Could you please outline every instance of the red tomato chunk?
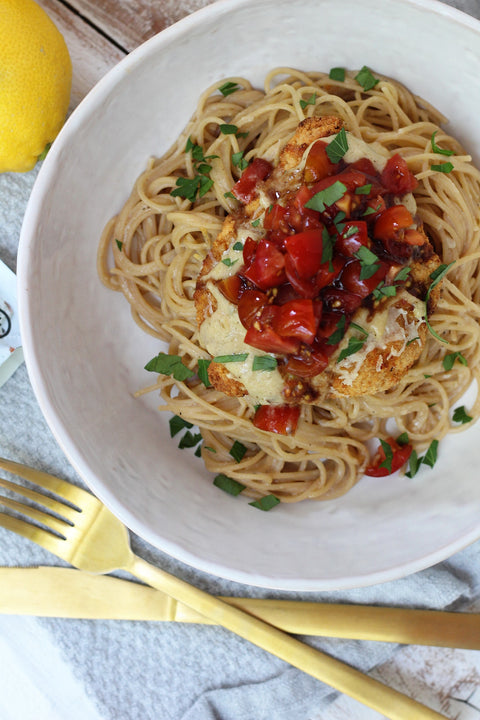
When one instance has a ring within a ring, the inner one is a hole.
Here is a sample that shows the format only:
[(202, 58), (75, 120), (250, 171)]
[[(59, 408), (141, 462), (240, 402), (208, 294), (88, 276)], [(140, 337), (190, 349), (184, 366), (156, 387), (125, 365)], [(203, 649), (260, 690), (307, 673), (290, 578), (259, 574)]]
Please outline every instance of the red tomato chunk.
[(256, 412), (253, 421), (254, 426), (262, 430), (284, 435), (291, 435), (295, 433), (300, 415), (300, 407), (289, 405), (274, 406), (270, 405), (261, 405)]

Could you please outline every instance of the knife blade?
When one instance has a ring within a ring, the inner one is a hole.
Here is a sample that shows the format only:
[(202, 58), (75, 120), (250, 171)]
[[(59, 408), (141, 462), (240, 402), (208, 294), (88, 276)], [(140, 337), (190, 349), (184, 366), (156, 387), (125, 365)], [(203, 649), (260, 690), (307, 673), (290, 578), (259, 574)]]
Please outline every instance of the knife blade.
[[(28, 568), (0, 567), (0, 613), (7, 614), (69, 618), (177, 622), (212, 624), (209, 620), (165, 594), (138, 582), (112, 576), (96, 575), (65, 567), (44, 566)], [(480, 649), (480, 614), (316, 602), (232, 597), (223, 598), (224, 600), (292, 634), (317, 635), (332, 637), (471, 649)]]

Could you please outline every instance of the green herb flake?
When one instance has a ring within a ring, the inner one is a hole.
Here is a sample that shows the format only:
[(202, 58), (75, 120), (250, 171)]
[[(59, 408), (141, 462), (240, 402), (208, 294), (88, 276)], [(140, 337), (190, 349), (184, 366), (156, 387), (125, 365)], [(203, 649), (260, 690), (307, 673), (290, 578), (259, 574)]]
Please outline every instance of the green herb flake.
[(145, 365), (144, 369), (148, 371), (166, 375), (173, 375), (174, 379), (179, 381), (183, 381), (190, 378), (194, 375), (193, 371), (183, 364), (182, 359), (177, 355), (171, 355), (162, 352), (153, 358)]
[(244, 159), (243, 155), (243, 151), (238, 151), (240, 152), (234, 153), (232, 155), (232, 164), (236, 167), (243, 171), (248, 165), (248, 161)]
[(443, 360), (443, 366), (446, 372), (452, 370), (454, 364), (457, 359), (459, 363), (465, 366), (469, 365), (467, 361), (460, 351), (450, 353), (446, 354)]
[(466, 411), (464, 406), (460, 406), (454, 409), (452, 418), (453, 422), (457, 422), (463, 424), (473, 421), (473, 417), (468, 415)]
[(255, 220), (251, 222), (252, 227), (258, 227), (260, 224), (262, 218), (260, 217)]
[(117, 239), (115, 239), (116, 244), (119, 250), (122, 251), (123, 249), (123, 242)]
[(195, 447), (198, 443), (202, 441), (202, 435), (199, 433), (194, 434), (189, 430), (187, 430), (180, 440), (178, 447), (182, 449)]
[(235, 441), (229, 451), (229, 453), (236, 462), (238, 463), (242, 460), (244, 456), (248, 449), (239, 441)]
[(333, 249), (336, 238), (335, 236), (331, 236), (325, 227), (322, 232), (322, 249), (321, 262), (322, 264), (328, 262), (329, 264), (329, 270), (333, 272)]
[(371, 191), (372, 187), (371, 183), (355, 188), (355, 194), (360, 195), (369, 195)]
[(348, 150), (348, 144), (347, 133), (343, 127), (336, 136), (327, 146), (326, 151), (329, 158), (332, 163), (338, 163), (343, 157)]
[(396, 282), (400, 282), (405, 281), (408, 277), (411, 271), (411, 267), (405, 266), (395, 275), (394, 281)]
[(438, 440), (433, 440), (428, 448), (422, 461), (424, 464), (429, 465), (432, 469), (437, 461)]
[(238, 132), (238, 128), (236, 125), (232, 124), (220, 124), (219, 128), (221, 133), (227, 135), (231, 135), (229, 134), (236, 135)]
[(244, 247), (243, 243), (239, 241), (237, 241), (233, 246), (233, 250), (242, 252)]
[(361, 266), (360, 273), (360, 280), (369, 279), (377, 272), (380, 266), (378, 256), (365, 246), (361, 246), (354, 254), (356, 258), (360, 261)]
[(219, 92), (225, 97), (235, 92), (240, 89), (240, 85), (239, 84), (235, 82), (229, 81), (230, 82), (225, 82), (223, 85), (218, 88)]
[(339, 343), (343, 339), (345, 332), (346, 320), (346, 316), (343, 314), (337, 324), (336, 329), (329, 337), (327, 341), (327, 345), (335, 345)]
[(342, 198), (347, 190), (346, 186), (341, 181), (335, 181), (332, 185), (317, 193), (305, 204), (305, 207), (321, 212), (324, 212), (326, 207), (329, 207)]
[(373, 293), (374, 298), (378, 300), (382, 299), (384, 297), (394, 297), (397, 293), (397, 289), (395, 285), (386, 285), (382, 280), (374, 290)]
[(222, 259), (222, 261), (221, 262), (228, 267), (231, 267), (239, 261), (237, 259), (232, 261), (232, 259), (227, 257), (227, 258)]
[(379, 468), (386, 468), (389, 473), (393, 472), (392, 471), (393, 451), (389, 443), (380, 438), (380, 443), (385, 455), (385, 459), (379, 464)]
[(246, 487), (246, 486), (239, 482), (223, 474), (218, 474), (214, 479), (213, 484), (217, 487), (231, 495), (236, 496), (240, 494)]
[(300, 100), (300, 105), (303, 110), (309, 105), (315, 105), (317, 95), (314, 93), (306, 100)]
[(356, 330), (366, 337), (368, 336), (368, 331), (367, 331), (362, 327), (356, 323), (352, 322), (350, 323), (350, 327)]
[(199, 445), (198, 446), (194, 453), (195, 457), (199, 457), (199, 459), (202, 455), (202, 447), (203, 446)]
[(280, 501), (275, 495), (271, 494), (261, 498), (257, 500), (248, 504), (254, 507), (263, 511), (268, 511), (280, 503)]
[(453, 171), (454, 167), (452, 163), (448, 161), (438, 164), (432, 164), (430, 167), (431, 170), (447, 174)]
[(185, 420), (179, 416), (175, 415), (169, 420), (170, 434), (172, 438), (179, 432), (184, 429), (192, 428), (193, 424)]
[(379, 203), (376, 208), (374, 208), (370, 206), (363, 212), (362, 217), (364, 217), (368, 216), (377, 212), (381, 209), (381, 203)]
[(252, 367), (252, 371), (274, 371), (277, 367), (277, 361), (275, 357), (267, 355), (262, 356), (255, 356), (253, 360)]
[(419, 458), (416, 451), (413, 449), (410, 456), (409, 461), (409, 470), (405, 474), (407, 477), (412, 478), (416, 475), (422, 463), (423, 459), (422, 457)]
[(227, 191), (229, 192), (224, 193), (224, 197), (230, 199), (236, 200), (237, 199), (233, 194), (231, 191)]
[(201, 381), (207, 388), (212, 386), (208, 376), (208, 368), (211, 362), (211, 359), (206, 359), (200, 358), (198, 361), (198, 376)]
[(330, 79), (336, 81), (340, 82), (344, 82), (345, 80), (345, 69), (341, 67), (335, 67), (330, 69), (329, 76)]
[(375, 78), (371, 71), (367, 66), (363, 66), (359, 73), (355, 76), (355, 80), (361, 85), (366, 92), (374, 88), (378, 83), (379, 79)]
[(337, 363), (354, 354), (361, 350), (367, 338), (362, 338), (350, 337), (348, 343), (347, 347), (342, 350), (339, 355), (337, 359)]
[(436, 144), (435, 137), (438, 131), (438, 130), (432, 134), (431, 139), (431, 145), (433, 152), (437, 154), (441, 154), (447, 156), (451, 156), (455, 154), (456, 153), (452, 150), (441, 148)]
[(396, 441), (398, 445), (403, 446), (409, 444), (409, 437), (407, 432), (403, 432), (402, 434), (397, 437)]
[(434, 288), (445, 276), (453, 265), (454, 265), (455, 260), (448, 264), (442, 264), (429, 275), (432, 282), (429, 287), (425, 299), (425, 314), (424, 319), (428, 329), (431, 334), (442, 343), (448, 344), (448, 341), (440, 336), (432, 327), (428, 319), (428, 303), (431, 293)]
[(237, 354), (234, 354), (217, 356), (213, 358), (214, 362), (221, 364), (232, 363), (237, 362), (241, 362), (245, 361), (248, 356), (248, 353), (241, 353)]

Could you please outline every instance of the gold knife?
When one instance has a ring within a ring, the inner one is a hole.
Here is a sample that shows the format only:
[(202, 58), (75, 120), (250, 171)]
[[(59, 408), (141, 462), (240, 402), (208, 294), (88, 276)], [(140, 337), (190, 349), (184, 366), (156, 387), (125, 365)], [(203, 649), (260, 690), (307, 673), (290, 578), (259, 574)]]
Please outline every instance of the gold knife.
[[(89, 574), (72, 568), (48, 567), (28, 568), (0, 567), (0, 613), (8, 614), (87, 619), (114, 619), (152, 621), (170, 621), (211, 624), (209, 620), (165, 594), (139, 583), (110, 576)], [(471, 649), (480, 649), (480, 614), (408, 609), (302, 601), (226, 597), (222, 599), (287, 632), (294, 634), (323, 636)]]

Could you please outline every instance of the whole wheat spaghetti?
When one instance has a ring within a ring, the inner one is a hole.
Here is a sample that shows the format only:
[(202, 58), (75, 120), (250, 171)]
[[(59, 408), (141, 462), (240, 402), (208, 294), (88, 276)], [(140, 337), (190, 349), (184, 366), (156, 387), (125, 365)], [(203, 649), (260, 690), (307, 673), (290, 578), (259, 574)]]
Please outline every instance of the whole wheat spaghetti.
[[(155, 383), (139, 392), (159, 392), (163, 401), (161, 408), (199, 427), (203, 438), (202, 457), (208, 470), (233, 478), (246, 486), (245, 492), (255, 498), (272, 494), (283, 502), (337, 497), (348, 491), (361, 477), (371, 455), (371, 441), (406, 432), (418, 455), (447, 434), (467, 428), (479, 417), (480, 400), (457, 412), (461, 397), (478, 377), (480, 365), (480, 229), (480, 174), (461, 145), (441, 127), (446, 119), (427, 103), (391, 79), (375, 75), (379, 82), (367, 90), (358, 83), (356, 72), (347, 72), (343, 80), (332, 80), (328, 74), (277, 68), (267, 75), (264, 90), (254, 89), (244, 77), (225, 78), (203, 92), (194, 115), (171, 149), (161, 159), (152, 159), (137, 181), (126, 204), (104, 229), (98, 252), (98, 273), (107, 287), (123, 293), (140, 328), (167, 344), (170, 355), (178, 356), (195, 373), (184, 381), (160, 374)], [(419, 215), (435, 251), (445, 265), (453, 264), (443, 281), (441, 298), (431, 321), (432, 329), (420, 358), (393, 389), (372, 395), (331, 398), (318, 405), (303, 404), (296, 434), (280, 435), (259, 430), (251, 422), (256, 409), (249, 397), (228, 397), (198, 378), (198, 361), (211, 358), (199, 344), (193, 293), (202, 264), (226, 217), (238, 204), (230, 192), (246, 164), (257, 157), (274, 162), (302, 119), (312, 116), (335, 115), (343, 120), (347, 131), (368, 143), (377, 142), (391, 154), (399, 152), (420, 183), (414, 192)], [(175, 195), (179, 177), (198, 183), (194, 200)], [(229, 454), (235, 440), (247, 449), (240, 459)], [(201, 157), (186, 151), (188, 144), (202, 148)], [(449, 173), (437, 168), (443, 163), (452, 163)], [(448, 157), (438, 153), (439, 148), (452, 152)]]

